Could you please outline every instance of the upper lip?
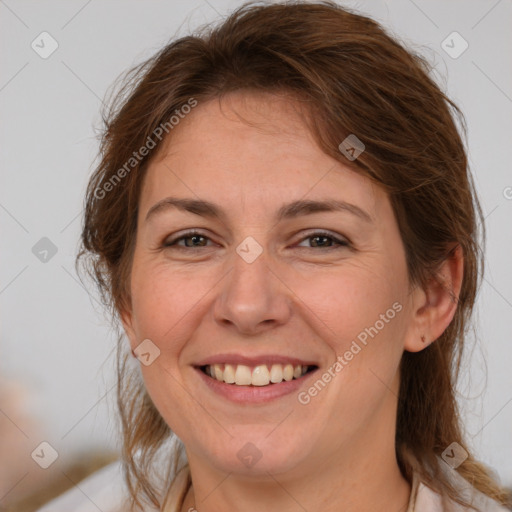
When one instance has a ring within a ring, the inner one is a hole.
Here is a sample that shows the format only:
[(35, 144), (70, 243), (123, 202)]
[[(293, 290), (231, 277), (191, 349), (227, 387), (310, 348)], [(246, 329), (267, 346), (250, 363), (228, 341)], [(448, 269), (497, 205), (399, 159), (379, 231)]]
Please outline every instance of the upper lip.
[(306, 366), (317, 366), (318, 364), (310, 360), (303, 360), (298, 358), (275, 354), (265, 354), (249, 357), (238, 354), (227, 353), (211, 356), (200, 361), (194, 365), (198, 367), (216, 364), (225, 364), (253, 366), (264, 364), (291, 364), (295, 366), (299, 365)]

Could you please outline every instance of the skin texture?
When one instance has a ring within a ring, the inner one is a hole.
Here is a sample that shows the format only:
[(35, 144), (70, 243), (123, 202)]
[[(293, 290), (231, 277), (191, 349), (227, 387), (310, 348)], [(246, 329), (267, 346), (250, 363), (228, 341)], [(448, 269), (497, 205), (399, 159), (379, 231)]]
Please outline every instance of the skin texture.
[[(404, 350), (419, 351), (442, 334), (452, 318), (456, 308), (447, 290), (459, 294), (463, 260), (459, 252), (439, 270), (445, 286), (433, 282), (425, 288), (410, 286), (404, 248), (387, 193), (367, 179), (320, 151), (298, 113), (298, 105), (282, 96), (244, 92), (200, 104), (171, 133), (172, 139), (149, 166), (141, 195), (131, 282), (131, 310), (121, 313), (132, 350), (147, 338), (160, 348), (160, 356), (149, 366), (140, 365), (146, 388), (163, 418), (186, 445), (193, 485), (181, 510), (194, 507), (201, 512), (224, 510), (271, 511), (406, 511), (411, 487), (398, 470), (394, 445), (400, 358)], [(264, 404), (237, 405), (209, 390), (192, 365), (203, 358), (226, 352), (251, 356), (272, 353), (316, 361), (320, 371), (300, 389), (305, 390), (349, 349), (353, 340), (397, 302), (403, 307), (306, 406), (298, 402), (296, 392)], [(371, 223), (349, 212), (319, 212), (276, 223), (275, 213), (283, 204), (300, 199), (317, 200), (338, 199), (357, 206), (370, 215)], [(147, 212), (155, 203), (169, 196), (209, 200), (226, 210), (222, 221), (169, 208), (145, 220)], [(248, 263), (236, 253), (236, 247), (250, 235), (264, 250), (254, 262)], [(262, 458), (250, 468), (242, 464), (236, 454), (249, 442), (255, 444)], [(206, 239), (188, 239), (168, 248), (163, 246), (191, 228), (197, 228)], [(338, 245), (334, 240), (310, 237), (320, 229), (350, 245)]]

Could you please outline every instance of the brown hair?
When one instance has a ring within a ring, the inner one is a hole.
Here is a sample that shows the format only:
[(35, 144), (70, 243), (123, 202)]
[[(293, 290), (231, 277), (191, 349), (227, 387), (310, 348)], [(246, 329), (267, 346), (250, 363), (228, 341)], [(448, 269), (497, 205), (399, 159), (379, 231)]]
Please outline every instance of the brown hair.
[[(81, 250), (76, 262), (88, 254), (89, 270), (98, 284), (104, 303), (115, 317), (130, 304), (129, 278), (135, 239), (138, 201), (145, 172), (157, 149), (127, 168), (126, 164), (137, 150), (191, 98), (200, 103), (237, 91), (264, 91), (270, 93), (289, 93), (307, 108), (309, 128), (324, 152), (375, 181), (388, 192), (405, 246), (410, 283), (425, 285), (456, 245), (461, 247), (464, 257), (464, 277), (454, 319), (436, 343), (417, 353), (404, 352), (400, 368), (401, 378), (396, 435), (397, 461), (410, 482), (414, 468), (423, 481), (439, 492), (461, 503), (465, 502), (442, 471), (439, 456), (454, 440), (470, 452), (464, 441), (455, 395), (464, 341), (479, 282), (477, 276), (483, 265), (479, 239), (482, 215), (469, 170), (465, 148), (454, 119), (456, 113), (466, 134), (464, 116), (429, 75), (433, 70), (425, 58), (406, 49), (373, 20), (329, 1), (310, 3), (243, 4), (218, 26), (205, 26), (194, 35), (176, 39), (144, 63), (130, 71), (105, 116), (100, 150), (101, 160), (89, 182), (86, 198)], [(151, 401), (137, 372), (127, 370), (128, 352), (120, 333), (118, 356), (118, 404), (122, 427), (125, 474), (134, 504), (139, 505), (141, 495), (160, 508), (160, 497), (149, 475), (158, 453), (174, 435)], [(505, 492), (493, 479), (489, 470), (470, 455), (456, 470), (478, 490), (505, 504)], [(365, 151), (354, 161), (349, 161), (337, 147), (350, 134), (354, 134), (365, 144)], [(177, 471), (178, 461), (174, 458), (163, 481)]]

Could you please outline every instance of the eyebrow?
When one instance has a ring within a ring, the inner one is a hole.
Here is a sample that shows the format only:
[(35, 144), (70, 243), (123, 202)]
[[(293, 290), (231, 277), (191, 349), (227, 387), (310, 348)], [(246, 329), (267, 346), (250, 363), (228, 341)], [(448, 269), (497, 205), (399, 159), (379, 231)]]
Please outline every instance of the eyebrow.
[[(332, 199), (326, 200), (299, 200), (286, 204), (279, 208), (275, 218), (277, 222), (306, 215), (323, 212), (336, 212), (341, 211), (350, 213), (369, 223), (373, 222), (373, 218), (366, 211), (355, 205), (344, 201)], [(157, 214), (173, 208), (205, 217), (225, 221), (227, 216), (225, 211), (219, 206), (209, 201), (187, 198), (168, 197), (159, 201), (150, 208), (146, 215), (146, 221)]]

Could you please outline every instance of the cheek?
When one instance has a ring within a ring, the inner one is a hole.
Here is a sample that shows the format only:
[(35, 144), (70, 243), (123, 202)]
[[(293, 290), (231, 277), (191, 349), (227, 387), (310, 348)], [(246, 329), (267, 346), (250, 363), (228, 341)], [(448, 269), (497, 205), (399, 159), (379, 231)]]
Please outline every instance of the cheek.
[(395, 335), (401, 330), (401, 322), (397, 321), (403, 308), (405, 296), (398, 274), (396, 280), (390, 280), (388, 269), (380, 271), (376, 270), (376, 265), (358, 265), (350, 264), (310, 276), (300, 284), (296, 281), (294, 290), (318, 319), (319, 325), (324, 324), (322, 331), (325, 335), (325, 339), (338, 354), (348, 349), (351, 341), (358, 338), (362, 341), (378, 331), (381, 338)]
[(132, 279), (132, 302), (136, 329), (137, 343), (149, 338), (159, 349), (159, 357), (147, 367), (141, 363), (140, 367), (145, 387), (154, 405), (169, 426), (183, 439), (187, 439), (187, 424), (184, 418), (199, 416), (203, 413), (190, 398), (183, 400), (187, 395), (179, 367), (180, 355), (193, 334), (194, 318), (202, 304), (201, 299), (206, 293), (204, 279), (192, 279), (184, 276), (165, 265), (148, 262), (144, 265), (140, 263), (133, 268)]
[(317, 386), (318, 394), (310, 388), (312, 401), (316, 402), (317, 412), (322, 421), (340, 440), (355, 434), (358, 428), (369, 423), (372, 416), (390, 396), (394, 396), (395, 380), (403, 349), (406, 308), (404, 289), (399, 278), (394, 282), (376, 270), (374, 265), (371, 270), (358, 266), (328, 277), (316, 280), (307, 287), (308, 306), (318, 315), (323, 340), (333, 350), (332, 363), (318, 378), (327, 384)]
[(190, 318), (198, 314), (204, 302), (218, 279), (209, 279), (205, 273), (196, 273), (195, 277), (191, 272), (183, 273), (165, 264), (153, 265), (149, 264), (141, 265), (133, 272), (132, 281), (132, 303), (139, 337), (146, 337), (151, 339), (163, 349), (168, 350), (173, 348), (176, 344), (170, 345), (164, 341), (175, 337), (183, 330)]
[(318, 394), (318, 403), (324, 402), (325, 421), (339, 427), (338, 411), (351, 411), (352, 419), (344, 418), (345, 428), (349, 430), (366, 421), (392, 388), (403, 350), (403, 343), (406, 314), (405, 289), (398, 273), (396, 280), (389, 280), (387, 272), (377, 271), (375, 265), (368, 267), (359, 264), (348, 266), (335, 274), (331, 272), (329, 277), (313, 279), (302, 294), (307, 297), (307, 304), (314, 311), (318, 318), (319, 333), (332, 350), (332, 363), (324, 374), (318, 377), (328, 383), (324, 391)]

